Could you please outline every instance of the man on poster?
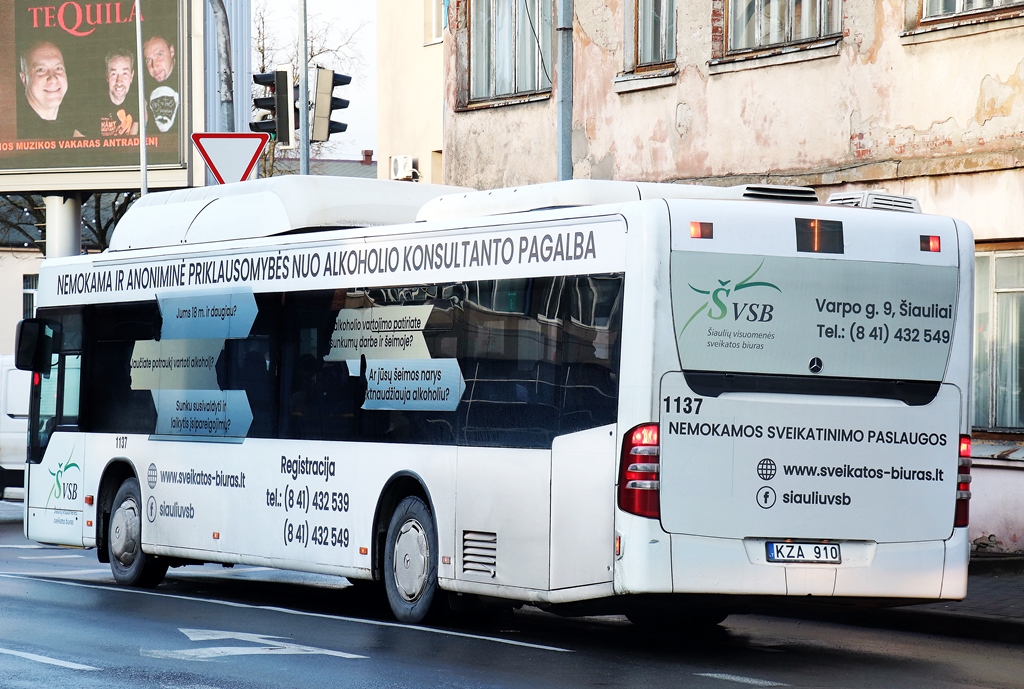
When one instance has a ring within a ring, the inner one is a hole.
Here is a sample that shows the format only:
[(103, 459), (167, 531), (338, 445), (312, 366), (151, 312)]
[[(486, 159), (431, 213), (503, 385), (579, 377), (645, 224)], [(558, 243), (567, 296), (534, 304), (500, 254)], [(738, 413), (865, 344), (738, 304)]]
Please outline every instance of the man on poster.
[(149, 93), (149, 108), (160, 132), (168, 132), (174, 127), (180, 101), (174, 72), (176, 64), (174, 46), (160, 35), (154, 35), (145, 42), (143, 52), (148, 74), (157, 85)]
[(20, 56), (20, 78), (24, 88), (25, 98), (24, 103), (19, 102), (17, 117), (18, 137), (24, 139), (63, 139), (82, 136), (81, 132), (67, 121), (68, 116), (61, 117), (60, 109), (68, 89), (68, 80), (62, 52), (59, 47), (48, 41), (39, 41), (28, 46)]
[(107, 53), (105, 60), (106, 68), (107, 98), (103, 100), (98, 118), (99, 135), (104, 137), (138, 135), (139, 127), (136, 102), (129, 95), (134, 79), (134, 70), (135, 56), (130, 50), (117, 48)]

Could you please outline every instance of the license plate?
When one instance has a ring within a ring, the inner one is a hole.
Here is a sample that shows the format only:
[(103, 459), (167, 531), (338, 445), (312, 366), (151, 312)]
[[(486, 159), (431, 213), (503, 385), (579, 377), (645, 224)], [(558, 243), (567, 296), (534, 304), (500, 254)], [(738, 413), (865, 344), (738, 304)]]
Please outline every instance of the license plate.
[(833, 543), (828, 544), (800, 542), (766, 542), (767, 560), (773, 562), (813, 563), (840, 564), (841, 560), (840, 545)]

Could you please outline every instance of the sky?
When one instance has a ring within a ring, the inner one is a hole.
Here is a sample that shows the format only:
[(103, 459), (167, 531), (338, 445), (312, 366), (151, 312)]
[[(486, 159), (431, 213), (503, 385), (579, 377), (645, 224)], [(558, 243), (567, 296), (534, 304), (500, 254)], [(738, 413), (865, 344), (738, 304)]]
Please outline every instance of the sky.
[[(346, 71), (346, 66), (327, 63), (322, 66), (352, 75), (351, 85), (336, 88), (333, 95), (350, 100), (349, 108), (335, 112), (333, 119), (349, 124), (346, 132), (332, 135), (321, 156), (334, 159), (360, 160), (362, 150), (373, 150), (376, 161), (377, 120), (376, 101), (376, 0), (306, 0), (309, 17), (320, 16), (333, 23), (339, 33), (347, 34), (358, 28), (353, 41), (353, 51), (361, 64), (353, 70)], [(280, 43), (297, 41), (301, 24), (298, 17), (301, 0), (290, 0), (288, 4), (296, 8), (291, 12), (277, 0), (271, 0)]]

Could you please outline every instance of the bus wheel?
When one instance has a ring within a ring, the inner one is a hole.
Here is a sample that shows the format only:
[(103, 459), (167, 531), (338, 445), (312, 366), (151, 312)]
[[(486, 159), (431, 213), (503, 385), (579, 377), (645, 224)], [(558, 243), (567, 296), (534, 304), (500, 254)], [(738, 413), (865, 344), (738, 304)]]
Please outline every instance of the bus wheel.
[(409, 496), (401, 501), (393, 514), (387, 534), (384, 558), (384, 572), (385, 588), (389, 605), (396, 618), (402, 622), (415, 624), (424, 621), (436, 599), (438, 560), (436, 530), (432, 516), (426, 504), (419, 497)]
[(111, 570), (117, 583), (129, 586), (150, 588), (159, 584), (166, 573), (168, 565), (155, 558), (144, 553), (141, 546), (142, 514), (140, 485), (135, 477), (123, 481), (114, 499), (114, 510), (109, 521), (108, 545)]

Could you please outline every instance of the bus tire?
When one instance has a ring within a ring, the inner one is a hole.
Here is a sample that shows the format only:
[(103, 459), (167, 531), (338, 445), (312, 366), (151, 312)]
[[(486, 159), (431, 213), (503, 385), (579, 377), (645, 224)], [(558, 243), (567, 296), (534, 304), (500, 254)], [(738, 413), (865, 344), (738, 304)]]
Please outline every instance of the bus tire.
[(165, 576), (168, 566), (165, 562), (143, 552), (141, 544), (142, 516), (142, 503), (140, 487), (137, 479), (132, 477), (125, 480), (116, 493), (110, 518), (107, 542), (110, 564), (114, 579), (118, 584), (135, 587), (152, 588), (159, 584)]
[(384, 583), (388, 603), (395, 617), (403, 623), (417, 624), (426, 619), (437, 599), (437, 574), (438, 562), (436, 529), (432, 515), (428, 507), (419, 497), (408, 496), (399, 503), (392, 516), (385, 541), (384, 564)]

